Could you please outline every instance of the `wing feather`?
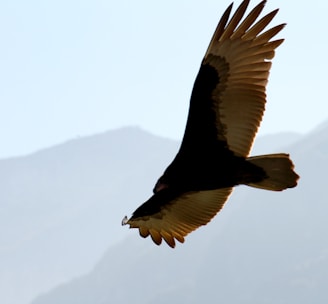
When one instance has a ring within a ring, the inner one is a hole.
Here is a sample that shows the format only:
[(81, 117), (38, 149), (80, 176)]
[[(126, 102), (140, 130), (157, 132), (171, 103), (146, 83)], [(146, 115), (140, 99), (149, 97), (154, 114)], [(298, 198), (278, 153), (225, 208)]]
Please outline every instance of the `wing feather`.
[(280, 9), (277, 9), (273, 11), (265, 16), (260, 20), (252, 27), (246, 32), (242, 38), (246, 40), (254, 39), (272, 20), (275, 16), (279, 10)]
[(154, 215), (152, 214), (139, 217), (136, 218), (132, 216), (127, 222), (130, 226), (130, 228), (139, 228), (139, 232), (142, 237), (146, 237), (150, 235), (152, 239), (157, 245), (161, 244), (163, 238), (170, 247), (175, 247), (175, 239), (182, 243), (184, 240), (185, 236), (199, 227), (208, 223), (222, 208), (232, 191), (232, 188), (222, 188), (224, 189), (210, 190), (206, 191), (188, 192), (180, 196), (161, 207), (160, 211)]
[(216, 112), (216, 122), (218, 140), (225, 139), (230, 150), (238, 156), (247, 157), (262, 118), (265, 107), (266, 97), (266, 87), (271, 66), (271, 60), (274, 56), (276, 48), (282, 43), (283, 39), (269, 41), (282, 30), (285, 24), (275, 26), (262, 33), (276, 15), (278, 10), (270, 12), (258, 21), (256, 21), (262, 11), (266, 1), (260, 3), (242, 20), (249, 1), (244, 0), (224, 30), (220, 29), (220, 33), (215, 33), (203, 60), (202, 65), (210, 65), (216, 69), (219, 81), (212, 92), (212, 98)]
[(237, 9), (227, 26), (223, 32), (220, 38), (220, 40), (230, 39), (229, 38), (233, 33), (236, 27), (239, 23), (242, 18), (243, 17), (246, 10), (250, 1), (248, 0), (244, 1), (243, 1)]
[(244, 20), (239, 26), (238, 28), (231, 36), (232, 39), (239, 38), (243, 35), (246, 31), (254, 22), (260, 14), (262, 11), (266, 2), (266, 0), (264, 0), (251, 11), (251, 12)]
[(287, 24), (281, 24), (276, 26), (261, 34), (254, 38), (252, 45), (254, 46), (260, 44), (266, 43), (268, 41), (280, 32), (286, 25)]

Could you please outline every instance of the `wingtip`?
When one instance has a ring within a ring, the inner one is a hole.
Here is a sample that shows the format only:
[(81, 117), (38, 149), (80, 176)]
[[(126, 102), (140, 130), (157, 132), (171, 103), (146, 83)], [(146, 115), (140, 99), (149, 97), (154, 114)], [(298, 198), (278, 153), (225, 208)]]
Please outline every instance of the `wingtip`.
[(266, 5), (267, 1), (268, 0), (265, 0), (261, 1), (259, 5), (264, 5), (262, 6)]
[(164, 230), (158, 231), (155, 229), (150, 229), (146, 227), (142, 226), (139, 226), (139, 233), (141, 237), (146, 238), (150, 235), (152, 240), (157, 245), (161, 245), (162, 243), (163, 238), (167, 245), (173, 249), (176, 247), (176, 240), (180, 242), (180, 243), (184, 243), (185, 240), (183, 236), (179, 234), (172, 234)]

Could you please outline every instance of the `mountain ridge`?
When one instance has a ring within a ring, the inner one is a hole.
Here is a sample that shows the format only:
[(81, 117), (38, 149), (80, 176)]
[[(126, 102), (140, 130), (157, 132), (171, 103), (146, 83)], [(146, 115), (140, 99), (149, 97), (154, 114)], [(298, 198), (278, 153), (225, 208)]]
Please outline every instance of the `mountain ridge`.
[[(179, 303), (183, 302), (196, 303), (203, 301), (229, 301), (235, 303), (308, 303), (312, 301), (316, 303), (325, 303), (327, 299), (323, 282), (328, 278), (328, 246), (321, 241), (324, 237), (324, 224), (328, 229), (324, 215), (328, 211), (326, 203), (327, 194), (323, 191), (313, 191), (311, 175), (308, 171), (311, 163), (308, 154), (304, 155), (302, 147), (309, 142), (311, 148), (307, 153), (317, 149), (316, 143), (320, 142), (319, 147), (328, 147), (328, 141), (324, 137), (322, 142), (311, 134), (291, 142), (289, 150), (296, 164), (296, 170), (302, 175), (298, 188), (278, 193), (272, 193), (242, 186), (237, 188), (223, 210), (211, 223), (188, 236), (185, 243), (172, 250), (163, 246), (157, 247), (148, 239), (142, 240), (136, 231), (124, 241), (109, 248), (100, 261), (90, 273), (71, 282), (58, 287), (53, 291), (39, 296), (32, 304), (70, 303), (75, 300), (82, 304), (92, 303), (96, 304), (112, 302), (121, 303), (128, 301), (151, 304), (160, 303)], [(318, 177), (322, 177), (327, 167), (327, 161), (321, 163), (321, 168), (315, 170)], [(325, 178), (318, 179), (317, 187), (324, 188)]]
[[(116, 244), (121, 244), (126, 237), (138, 248), (159, 252), (157, 247), (153, 248), (149, 240), (140, 239), (136, 231), (122, 228), (120, 222), (124, 215), (132, 211), (150, 195), (154, 183), (178, 151), (178, 141), (162, 138), (136, 127), (126, 127), (83, 138), (77, 138), (51, 148), (43, 149), (25, 157), (0, 160), (0, 181), (3, 188), (0, 192), (1, 210), (0, 219), (5, 231), (11, 232), (0, 235), (1, 243), (0, 251), (1, 269), (0, 282), (3, 288), (0, 294), (1, 302), (11, 304), (26, 303), (39, 294), (50, 290), (60, 283), (69, 282), (75, 277), (83, 275), (88, 276), (99, 259)], [(283, 135), (274, 135), (261, 143), (261, 137), (256, 141), (253, 154), (272, 153), (271, 148), (280, 137), (277, 147), (293, 143), (291, 147), (292, 159), (299, 148), (293, 149), (294, 145), (306, 138), (291, 134), (281, 141)], [(238, 209), (239, 205), (233, 202), (241, 197), (246, 196), (244, 187), (233, 193), (233, 199), (213, 221), (223, 227), (229, 224), (230, 214)], [(189, 249), (195, 251), (192, 240), (196, 238), (198, 243), (208, 244), (209, 240), (203, 239), (214, 227), (212, 223), (190, 236), (182, 247), (176, 249), (182, 254), (180, 259), (185, 259), (185, 250)], [(182, 281), (181, 289), (186, 290), (196, 282)], [(170, 285), (172, 291), (182, 295)], [(298, 171), (298, 160), (295, 167)], [(165, 249), (160, 249), (164, 252), (170, 252)], [(149, 301), (155, 296), (151, 294)], [(200, 249), (199, 256), (204, 249)]]

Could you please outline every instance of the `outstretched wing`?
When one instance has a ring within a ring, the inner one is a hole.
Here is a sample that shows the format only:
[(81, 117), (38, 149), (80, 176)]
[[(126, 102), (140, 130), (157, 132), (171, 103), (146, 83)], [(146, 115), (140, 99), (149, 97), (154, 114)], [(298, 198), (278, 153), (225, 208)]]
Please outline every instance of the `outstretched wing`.
[(232, 191), (232, 188), (222, 188), (224, 189), (192, 192), (188, 192), (158, 207), (158, 211), (154, 213), (142, 212), (142, 215), (138, 216), (138, 208), (130, 219), (123, 222), (123, 224), (129, 224), (131, 228), (139, 228), (140, 236), (145, 237), (150, 235), (152, 239), (157, 245), (161, 244), (163, 238), (169, 246), (173, 248), (175, 247), (175, 239), (180, 242), (184, 242), (184, 237), (188, 234), (202, 225), (206, 225), (220, 210), (228, 198)]
[[(283, 39), (270, 41), (285, 25), (283, 24), (276, 26), (262, 33), (265, 28), (271, 21), (278, 10), (273, 11), (256, 22), (258, 17), (263, 9), (265, 1), (261, 2), (243, 19), (249, 0), (244, 0), (229, 21), (232, 5), (230, 5), (220, 20), (201, 65), (192, 93), (186, 129), (179, 153), (167, 170), (176, 166), (182, 160), (188, 164), (192, 164), (193, 159), (190, 155), (194, 156), (198, 159), (207, 156), (204, 152), (215, 146), (217, 151), (222, 153), (221, 157), (224, 164), (227, 154), (232, 152), (236, 155), (244, 157), (248, 155), (264, 112), (266, 98), (265, 89), (275, 49), (282, 43)], [(150, 200), (138, 208), (130, 219), (124, 219), (123, 224), (129, 224), (131, 228), (139, 228), (141, 236), (146, 237), (150, 234), (155, 244), (160, 244), (163, 238), (171, 247), (175, 247), (175, 239), (183, 243), (186, 235), (200, 226), (208, 223), (221, 209), (232, 191), (232, 188), (193, 192), (189, 192), (158, 202), (156, 198), (170, 189), (170, 185), (166, 185), (163, 180), (155, 188), (155, 194)]]
[(278, 10), (273, 11), (258, 21), (256, 21), (264, 7), (266, 0), (260, 3), (243, 19), (250, 0), (244, 0), (229, 21), (232, 3), (222, 17), (217, 27), (201, 65), (199, 73), (196, 79), (192, 94), (187, 124), (180, 152), (185, 146), (194, 147), (201, 143), (216, 140), (221, 141), (223, 146), (232, 151), (235, 155), (246, 157), (249, 153), (264, 112), (266, 99), (266, 86), (275, 49), (282, 43), (283, 39), (271, 41), (272, 37), (281, 31), (285, 24), (278, 25), (263, 32), (276, 14)]

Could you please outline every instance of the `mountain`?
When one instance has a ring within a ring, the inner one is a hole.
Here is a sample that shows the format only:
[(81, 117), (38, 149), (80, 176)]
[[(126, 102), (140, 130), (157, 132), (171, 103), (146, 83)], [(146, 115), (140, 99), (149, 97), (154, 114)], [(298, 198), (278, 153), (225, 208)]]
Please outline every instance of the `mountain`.
[(297, 133), (291, 132), (285, 132), (283, 133), (269, 134), (258, 138), (255, 142), (251, 152), (251, 155), (259, 155), (263, 154), (283, 152), (285, 149), (289, 149), (290, 146), (295, 143), (299, 141), (302, 137), (302, 135)]
[[(136, 231), (129, 230), (120, 241), (110, 246), (92, 270), (37, 297), (31, 304), (69, 304), (74, 303), (85, 304), (124, 303), (128, 302), (148, 304), (159, 303), (180, 303), (221, 302), (250, 304), (297, 303), (327, 303), (326, 283), (328, 278), (328, 249), (327, 238), (328, 224), (326, 219), (328, 213), (326, 185), (326, 173), (328, 169), (328, 128), (321, 128), (297, 139), (289, 137), (289, 147), (284, 147), (282, 151), (289, 152), (296, 165), (296, 170), (301, 177), (298, 187), (284, 192), (276, 193), (240, 186), (234, 192), (226, 206), (211, 223), (188, 236), (185, 243), (173, 250), (164, 245), (157, 247), (148, 239), (141, 239)], [(122, 184), (129, 185), (141, 180), (137, 176), (142, 170), (131, 176), (127, 175)], [(135, 199), (126, 203), (124, 210), (133, 211), (138, 205)], [(264, 145), (255, 147), (254, 151), (262, 151), (267, 144), (264, 139)], [(75, 259), (81, 258), (75, 250)], [(269, 140), (272, 145), (274, 136)], [(147, 166), (148, 171), (153, 166)]]
[(0, 160), (0, 220), (2, 233), (0, 233), (0, 303), (13, 304), (27, 303), (38, 294), (45, 291), (62, 282), (89, 271), (104, 253), (108, 246), (121, 240), (129, 232), (121, 227), (121, 219), (137, 205), (143, 202), (151, 192), (155, 181), (176, 152), (177, 143), (171, 140), (157, 137), (137, 128), (130, 127), (111, 131), (101, 134), (72, 140), (57, 146), (23, 157)]
[[(156, 180), (177, 152), (178, 142), (158, 137), (134, 127), (128, 127), (88, 137), (78, 138), (24, 157), (0, 160), (0, 217), (2, 232), (0, 236), (0, 302), (9, 304), (28, 303), (35, 297), (34, 303), (93, 303), (124, 302), (134, 295), (144, 303), (162, 302), (167, 304), (166, 297), (172, 298), (172, 302), (196, 301), (201, 293), (206, 291), (210, 300), (214, 298), (204, 286), (204, 282), (216, 283), (209, 268), (218, 269), (230, 278), (225, 284), (222, 276), (219, 282), (227, 294), (234, 286), (231, 282), (234, 272), (223, 265), (227, 262), (231, 264), (239, 255), (241, 245), (246, 246), (247, 241), (258, 247), (258, 233), (249, 240), (255, 222), (254, 215), (266, 215), (274, 203), (269, 200), (270, 195), (289, 206), (288, 196), (300, 189), (276, 194), (263, 192), (263, 203), (256, 203), (260, 191), (243, 187), (237, 189), (224, 209), (209, 225), (190, 235), (184, 244), (172, 250), (163, 246), (157, 248), (148, 240), (141, 239), (136, 232), (120, 225), (123, 216), (130, 213), (151, 194), (151, 190)], [(308, 146), (308, 154), (319, 145), (322, 150), (328, 141), (323, 137), (327, 132), (315, 130), (313, 135), (304, 138), (296, 134), (276, 134), (260, 138), (256, 141), (253, 154), (277, 151), (291, 151), (297, 165), (298, 172), (306, 156), (298, 154)], [(324, 254), (308, 264), (306, 271), (312, 271), (312, 265), (320, 269), (326, 258)], [(238, 235), (239, 225), (244, 225), (243, 234)], [(281, 209), (276, 218), (281, 221)], [(266, 284), (257, 287), (265, 291)], [(244, 224), (246, 214), (250, 223)], [(323, 279), (328, 276), (323, 271)], [(293, 144), (291, 148), (282, 147)], [(285, 220), (294, 220), (285, 216)], [(291, 215), (294, 207), (290, 206)], [(315, 135), (320, 131), (320, 136)]]

